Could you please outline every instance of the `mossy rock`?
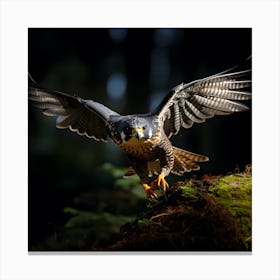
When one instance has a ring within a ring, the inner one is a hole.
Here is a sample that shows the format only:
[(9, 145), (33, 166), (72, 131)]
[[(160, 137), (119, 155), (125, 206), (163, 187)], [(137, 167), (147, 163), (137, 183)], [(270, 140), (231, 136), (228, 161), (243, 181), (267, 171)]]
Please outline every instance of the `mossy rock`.
[(252, 190), (251, 183), (251, 175), (242, 173), (222, 177), (212, 176), (205, 176), (200, 180), (191, 179), (185, 182), (178, 183), (170, 188), (167, 192), (159, 201), (151, 203), (148, 210), (138, 215), (138, 219), (132, 223), (128, 223), (121, 228), (121, 233), (115, 237), (114, 242), (105, 248), (98, 248), (99, 250), (130, 251), (251, 251), (251, 194)]
[(221, 178), (217, 184), (210, 187), (209, 191), (213, 193), (215, 197), (214, 198), (217, 203), (223, 206), (228, 210), (230, 214), (234, 219), (239, 230), (241, 234), (242, 238), (245, 243), (247, 248), (251, 248), (252, 223), (251, 219), (252, 215), (252, 180), (251, 175), (239, 174), (235, 174), (237, 175), (232, 175)]

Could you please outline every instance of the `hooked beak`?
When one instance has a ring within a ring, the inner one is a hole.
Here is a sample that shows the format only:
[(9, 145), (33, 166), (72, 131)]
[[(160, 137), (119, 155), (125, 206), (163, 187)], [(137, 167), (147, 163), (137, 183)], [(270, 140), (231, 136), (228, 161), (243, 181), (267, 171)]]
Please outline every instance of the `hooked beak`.
[(144, 137), (144, 132), (142, 128), (134, 128), (132, 131), (132, 135), (136, 137), (138, 140)]

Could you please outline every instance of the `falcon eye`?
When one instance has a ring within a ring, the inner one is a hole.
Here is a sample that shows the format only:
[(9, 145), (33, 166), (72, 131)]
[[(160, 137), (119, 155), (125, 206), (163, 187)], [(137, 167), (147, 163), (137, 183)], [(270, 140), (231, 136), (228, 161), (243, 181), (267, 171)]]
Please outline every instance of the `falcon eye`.
[(144, 130), (147, 128), (144, 126), (141, 128)]
[(131, 128), (127, 126), (126, 127), (125, 126), (123, 130), (126, 135), (130, 135), (131, 133)]

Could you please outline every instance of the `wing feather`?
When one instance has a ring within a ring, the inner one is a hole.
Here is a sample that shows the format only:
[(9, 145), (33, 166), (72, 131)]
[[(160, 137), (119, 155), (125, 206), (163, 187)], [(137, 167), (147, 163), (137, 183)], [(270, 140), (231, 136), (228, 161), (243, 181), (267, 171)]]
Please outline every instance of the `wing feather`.
[(106, 127), (110, 115), (120, 115), (101, 104), (90, 100), (85, 100), (79, 97), (56, 91), (45, 89), (35, 83), (31, 76), (29, 76), (29, 91), (28, 96), (30, 103), (42, 110), (43, 114), (50, 116), (57, 116), (56, 123), (56, 128), (68, 128), (72, 131), (77, 133), (82, 136), (86, 136), (94, 139), (98, 141), (107, 141), (108, 136)]
[(167, 136), (170, 137), (178, 133), (181, 127), (187, 128), (191, 127), (194, 123), (200, 123), (205, 121), (206, 119), (211, 118), (215, 115), (226, 115), (236, 112), (240, 112), (248, 109), (248, 106), (236, 101), (243, 100), (247, 100), (251, 99), (251, 80), (250, 78), (251, 70), (246, 70), (234, 72), (228, 72), (236, 68), (236, 66), (226, 71), (186, 84), (183, 83), (175, 87), (165, 98), (159, 106), (152, 114), (157, 115), (163, 122), (163, 126)]

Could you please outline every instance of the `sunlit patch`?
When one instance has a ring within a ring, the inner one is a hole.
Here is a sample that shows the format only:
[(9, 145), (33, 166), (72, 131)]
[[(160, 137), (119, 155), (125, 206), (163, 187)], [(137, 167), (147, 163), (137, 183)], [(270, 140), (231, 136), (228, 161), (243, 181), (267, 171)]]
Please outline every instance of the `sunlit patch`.
[(126, 76), (122, 73), (114, 73), (108, 78), (107, 87), (107, 92), (110, 98), (115, 99), (113, 100), (118, 100), (124, 97), (127, 85), (127, 81)]

